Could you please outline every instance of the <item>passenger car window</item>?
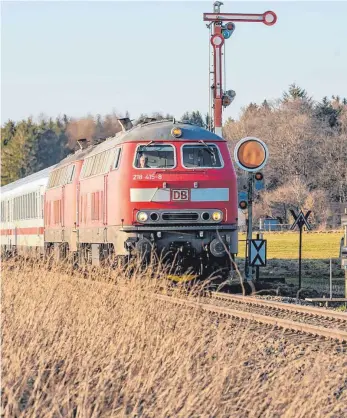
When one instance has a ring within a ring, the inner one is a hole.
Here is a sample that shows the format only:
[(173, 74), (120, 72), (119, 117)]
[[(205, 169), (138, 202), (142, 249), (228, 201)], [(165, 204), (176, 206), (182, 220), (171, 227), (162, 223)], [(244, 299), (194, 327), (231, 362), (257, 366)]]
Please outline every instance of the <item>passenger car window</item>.
[(135, 158), (135, 164), (134, 164), (136, 168), (171, 168), (175, 167), (175, 151), (173, 146), (168, 144), (155, 144), (151, 145), (141, 145), (137, 147)]
[(218, 147), (214, 144), (190, 144), (182, 146), (183, 153), (183, 166), (186, 168), (195, 168), (199, 167), (208, 168), (218, 168), (222, 167), (222, 163)]

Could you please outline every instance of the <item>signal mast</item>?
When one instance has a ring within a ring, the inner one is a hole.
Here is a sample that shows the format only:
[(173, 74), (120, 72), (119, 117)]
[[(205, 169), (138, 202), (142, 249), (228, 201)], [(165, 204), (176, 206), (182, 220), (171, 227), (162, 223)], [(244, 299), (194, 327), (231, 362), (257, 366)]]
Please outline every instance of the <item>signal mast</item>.
[(227, 90), (223, 89), (223, 68), (222, 56), (224, 56), (224, 66), (225, 64), (225, 40), (230, 38), (235, 29), (235, 22), (261, 22), (268, 26), (274, 25), (278, 19), (276, 15), (273, 11), (268, 11), (262, 14), (232, 13), (220, 13), (220, 6), (224, 4), (219, 1), (215, 1), (213, 5), (213, 13), (203, 13), (203, 20), (211, 23), (206, 24), (210, 31), (210, 44), (213, 48), (212, 55), (212, 65), (213, 69), (211, 69), (211, 50), (210, 53), (209, 84), (209, 115), (210, 117), (208, 129), (213, 132), (222, 137), (222, 110), (231, 104), (236, 94), (234, 90)]

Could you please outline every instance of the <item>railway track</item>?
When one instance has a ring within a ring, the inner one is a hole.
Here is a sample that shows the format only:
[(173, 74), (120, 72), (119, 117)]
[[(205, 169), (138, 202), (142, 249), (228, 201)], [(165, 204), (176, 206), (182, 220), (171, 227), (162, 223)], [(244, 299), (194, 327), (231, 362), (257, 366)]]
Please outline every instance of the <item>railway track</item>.
[(315, 307), (264, 300), (251, 297), (247, 297), (216, 292), (210, 295), (210, 300), (219, 305), (231, 308), (253, 313), (257, 315), (262, 315), (274, 317), (281, 319), (285, 319), (297, 322), (319, 326), (324, 328), (335, 329), (347, 332), (347, 314), (342, 312), (330, 311)]
[(238, 318), (284, 329), (290, 332), (305, 334), (308, 340), (313, 340), (317, 337), (323, 337), (328, 339), (347, 343), (347, 314), (342, 312), (330, 311), (319, 308), (259, 299), (252, 297), (248, 297), (217, 292), (213, 292), (201, 297), (197, 297), (179, 298), (158, 293), (147, 293), (148, 296), (167, 302), (198, 308), (213, 313), (234, 318)]
[(296, 305), (292, 306), (283, 303), (264, 301), (249, 297), (245, 297), (220, 293), (214, 293), (208, 297), (194, 298), (183, 299), (165, 295), (155, 294), (154, 297), (165, 302), (173, 303), (200, 309), (216, 314), (233, 318), (238, 318), (280, 328), (285, 330), (297, 332), (312, 337), (323, 337), (327, 339), (343, 342), (347, 342), (347, 314), (336, 312), (320, 312), (322, 309)]

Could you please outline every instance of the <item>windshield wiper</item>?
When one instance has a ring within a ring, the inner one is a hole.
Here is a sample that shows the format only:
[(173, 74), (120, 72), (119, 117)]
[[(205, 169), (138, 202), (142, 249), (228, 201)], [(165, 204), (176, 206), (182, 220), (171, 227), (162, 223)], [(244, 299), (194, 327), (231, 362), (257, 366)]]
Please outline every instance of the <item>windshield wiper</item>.
[(203, 140), (199, 140), (199, 142), (203, 144), (206, 149), (210, 154), (210, 155), (214, 156), (214, 153), (211, 149)]
[(151, 144), (155, 142), (156, 141), (152, 140), (147, 144), (145, 145), (146, 147), (151, 145)]
[(155, 143), (159, 143), (159, 141), (152, 140), (150, 141), (146, 144), (143, 144), (141, 145), (145, 147), (150, 146), (154, 143), (155, 145)]

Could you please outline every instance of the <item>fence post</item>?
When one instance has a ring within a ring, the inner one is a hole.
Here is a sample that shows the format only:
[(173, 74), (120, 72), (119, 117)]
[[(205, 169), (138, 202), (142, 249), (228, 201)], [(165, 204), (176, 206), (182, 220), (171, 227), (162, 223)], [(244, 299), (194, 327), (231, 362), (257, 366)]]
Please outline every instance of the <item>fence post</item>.
[(332, 260), (330, 257), (330, 299), (332, 299)]

